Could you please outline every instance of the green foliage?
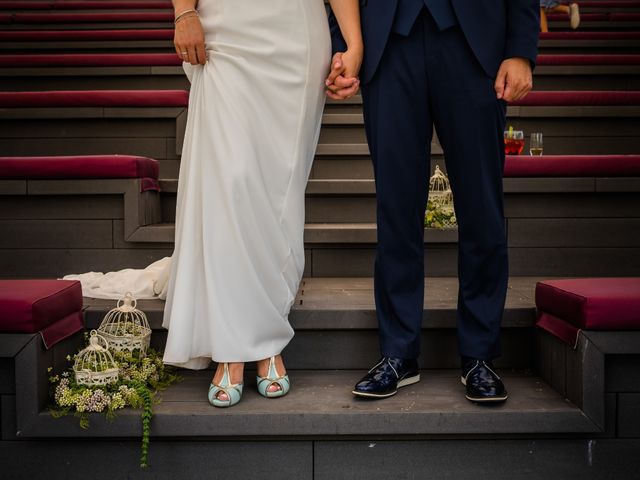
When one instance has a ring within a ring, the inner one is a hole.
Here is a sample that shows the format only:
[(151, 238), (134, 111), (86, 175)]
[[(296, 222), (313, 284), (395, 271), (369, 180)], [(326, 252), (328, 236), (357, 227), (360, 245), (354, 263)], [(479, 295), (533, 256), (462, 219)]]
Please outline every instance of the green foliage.
[(449, 227), (450, 228), (456, 226), (456, 219), (454, 211), (444, 211), (441, 206), (433, 203), (432, 201), (428, 201), (427, 208), (425, 214), (425, 219), (424, 224), (426, 228), (438, 228), (440, 229)]
[[(48, 408), (51, 415), (56, 419), (72, 413), (79, 418), (80, 428), (90, 428), (90, 413), (103, 413), (110, 422), (116, 418), (116, 411), (126, 407), (141, 409), (142, 433), (140, 466), (145, 468), (148, 464), (148, 458), (150, 431), (150, 424), (153, 414), (153, 404), (160, 401), (156, 394), (170, 385), (181, 380), (174, 367), (164, 365), (162, 361), (162, 353), (149, 347), (145, 356), (140, 356), (138, 352), (116, 351), (111, 353), (119, 368), (118, 381), (109, 385), (91, 386), (79, 384), (75, 381), (72, 364), (59, 375), (55, 374), (49, 377), (51, 403)], [(73, 364), (74, 356), (67, 356), (67, 360)], [(49, 366), (48, 371), (53, 371)]]

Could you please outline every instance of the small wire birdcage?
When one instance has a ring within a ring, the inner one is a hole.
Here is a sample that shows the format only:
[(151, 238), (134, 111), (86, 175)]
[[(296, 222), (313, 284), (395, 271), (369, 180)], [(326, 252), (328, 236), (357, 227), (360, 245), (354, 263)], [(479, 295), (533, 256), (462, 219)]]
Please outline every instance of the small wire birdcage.
[(103, 319), (98, 330), (108, 341), (111, 348), (116, 351), (128, 351), (135, 355), (136, 351), (140, 357), (145, 356), (150, 343), (151, 329), (145, 313), (136, 308), (137, 302), (131, 292), (127, 292), (123, 298), (118, 301), (116, 307), (108, 312)]
[(457, 224), (454, 208), (454, 201), (452, 192), (448, 178), (444, 172), (436, 165), (434, 174), (430, 177), (429, 184), (429, 199), (425, 216), (425, 226), (433, 228), (454, 228)]
[(104, 385), (115, 383), (118, 379), (119, 370), (117, 365), (108, 349), (109, 345), (106, 339), (100, 335), (95, 329), (90, 331), (89, 345), (77, 354), (73, 367), (76, 383), (92, 386), (99, 385)]
[(438, 165), (436, 165), (434, 175), (430, 178), (429, 185), (429, 200), (435, 205), (439, 206), (445, 211), (453, 211), (453, 196), (448, 178), (441, 170)]

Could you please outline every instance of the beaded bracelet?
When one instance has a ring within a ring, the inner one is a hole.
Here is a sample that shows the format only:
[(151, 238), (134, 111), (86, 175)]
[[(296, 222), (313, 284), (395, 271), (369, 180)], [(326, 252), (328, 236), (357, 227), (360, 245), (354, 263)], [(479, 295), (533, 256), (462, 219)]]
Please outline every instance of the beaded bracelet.
[(193, 9), (189, 9), (182, 12), (178, 15), (176, 16), (174, 20), (174, 24), (176, 24), (181, 18), (187, 14), (192, 13), (194, 13), (197, 17), (198, 15), (198, 14), (197, 10)]

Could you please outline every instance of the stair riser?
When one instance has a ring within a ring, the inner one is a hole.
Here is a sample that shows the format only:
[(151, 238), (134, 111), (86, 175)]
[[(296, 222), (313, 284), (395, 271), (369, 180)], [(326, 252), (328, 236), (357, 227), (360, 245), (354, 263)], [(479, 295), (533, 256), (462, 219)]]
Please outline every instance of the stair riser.
[[(292, 370), (298, 369), (313, 370), (345, 370), (349, 369), (367, 370), (378, 360), (380, 350), (377, 330), (339, 330), (310, 331), (297, 331), (294, 337), (283, 353), (287, 367)], [(422, 332), (422, 353), (419, 361), (422, 368), (431, 369), (456, 368), (460, 365), (456, 333), (454, 329), (429, 329)], [(503, 355), (496, 362), (497, 368), (529, 369), (533, 367), (533, 337), (532, 328), (503, 329), (502, 334)], [(167, 333), (163, 330), (153, 331), (151, 339), (153, 348), (164, 349)]]

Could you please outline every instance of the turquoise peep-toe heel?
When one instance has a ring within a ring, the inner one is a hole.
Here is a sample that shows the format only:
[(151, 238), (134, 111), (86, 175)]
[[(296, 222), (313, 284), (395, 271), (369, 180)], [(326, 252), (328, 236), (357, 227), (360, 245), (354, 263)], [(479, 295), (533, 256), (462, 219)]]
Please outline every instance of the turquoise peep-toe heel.
[[(290, 389), (290, 381), (287, 373), (283, 376), (278, 375), (275, 364), (275, 357), (271, 357), (267, 377), (257, 376), (257, 382), (258, 392), (263, 396), (269, 398), (274, 398), (286, 395)], [(278, 385), (280, 389), (273, 392), (268, 391), (268, 388), (272, 385)]]
[[(219, 386), (212, 382), (211, 382), (208, 393), (209, 402), (216, 407), (229, 407), (238, 403), (242, 397), (243, 387), (243, 383), (233, 384), (230, 383), (230, 376), (227, 362), (223, 364), (224, 373)], [(227, 395), (228, 400), (220, 400), (217, 396), (220, 391)]]

